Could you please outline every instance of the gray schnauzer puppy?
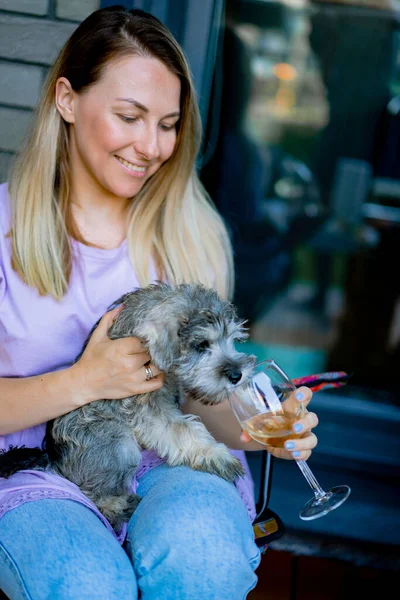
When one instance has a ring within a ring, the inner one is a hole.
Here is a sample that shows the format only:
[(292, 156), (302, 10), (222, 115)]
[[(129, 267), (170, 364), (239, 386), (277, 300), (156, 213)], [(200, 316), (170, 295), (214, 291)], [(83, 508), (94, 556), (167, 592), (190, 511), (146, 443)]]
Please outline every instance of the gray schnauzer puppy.
[[(39, 449), (14, 448), (0, 456), (0, 476), (7, 477), (21, 469), (50, 469), (73, 482), (94, 502), (102, 513), (116, 529), (131, 517), (140, 499), (136, 494), (130, 493), (130, 484), (141, 459), (141, 449), (155, 450), (171, 466), (186, 465), (194, 469), (218, 475), (230, 482), (243, 475), (242, 465), (222, 443), (217, 443), (198, 417), (183, 414), (179, 407), (181, 395), (188, 395), (204, 404), (215, 405), (226, 400), (236, 385), (247, 379), (252, 373), (256, 357), (238, 353), (233, 343), (247, 338), (243, 322), (238, 320), (234, 305), (220, 299), (215, 291), (196, 284), (184, 284), (174, 287), (159, 283), (128, 293), (112, 305), (124, 305), (107, 333), (111, 339), (133, 336), (141, 339), (155, 364), (165, 375), (164, 385), (159, 390), (118, 400), (97, 400), (48, 423), (44, 451)], [(98, 322), (88, 336), (83, 352)]]

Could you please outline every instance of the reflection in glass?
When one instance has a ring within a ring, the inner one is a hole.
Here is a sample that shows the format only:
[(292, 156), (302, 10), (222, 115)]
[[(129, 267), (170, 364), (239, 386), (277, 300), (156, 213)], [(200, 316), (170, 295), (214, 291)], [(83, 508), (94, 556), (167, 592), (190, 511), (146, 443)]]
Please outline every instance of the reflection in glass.
[[(250, 321), (252, 342), (268, 348), (269, 355), (288, 348), (284, 367), (293, 372), (293, 355), (299, 355), (299, 376), (324, 368), (352, 371), (355, 384), (391, 387), (396, 384), (395, 361), (399, 356), (400, 327), (396, 311), (400, 286), (389, 273), (390, 257), (399, 253), (397, 225), (365, 218), (365, 214), (376, 214), (371, 202), (399, 207), (400, 190), (396, 144), (400, 147), (399, 103), (392, 100), (400, 92), (397, 43), (399, 38), (398, 25), (389, 4), (377, 1), (357, 2), (227, 0), (223, 44), (222, 67), (216, 80), (216, 96), (221, 95), (218, 142), (213, 158), (202, 170), (203, 182), (230, 227), (236, 262), (236, 303), (242, 316)], [(391, 179), (390, 187), (378, 183), (382, 177)], [(374, 192), (390, 188), (390, 197)], [(373, 344), (367, 341), (372, 332)]]

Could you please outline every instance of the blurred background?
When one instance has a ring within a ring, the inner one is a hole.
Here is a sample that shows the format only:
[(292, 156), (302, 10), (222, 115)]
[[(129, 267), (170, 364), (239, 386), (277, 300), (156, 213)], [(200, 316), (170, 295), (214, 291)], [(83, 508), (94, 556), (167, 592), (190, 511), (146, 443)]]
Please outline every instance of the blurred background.
[[(382, 585), (376, 573), (383, 573), (388, 583), (400, 567), (400, 512), (398, 507), (400, 466), (400, 57), (400, 1), (394, 0), (128, 0), (118, 3), (150, 11), (168, 25), (185, 50), (193, 72), (203, 120), (204, 142), (198, 166), (202, 181), (230, 229), (235, 254), (236, 270), (235, 302), (242, 317), (248, 319), (251, 335), (245, 349), (262, 358), (274, 358), (292, 378), (325, 371), (345, 370), (352, 375), (347, 387), (315, 393), (312, 407), (321, 419), (317, 432), (320, 442), (309, 462), (323, 486), (346, 483), (352, 487), (351, 497), (341, 508), (322, 519), (305, 523), (298, 518), (298, 511), (311, 493), (294, 464), (275, 460), (269, 506), (279, 514), (287, 528), (284, 536), (272, 544), (260, 568), (260, 584), (251, 597), (255, 599), (276, 583), (275, 598), (345, 598), (349, 582), (354, 581), (360, 594)], [(77, 24), (93, 10), (116, 3), (97, 0), (0, 0), (0, 181), (6, 181), (8, 169), (24, 135), (49, 65)], [(259, 473), (258, 452), (248, 456), (258, 485)], [(307, 589), (307, 569), (313, 572), (314, 588)], [(304, 559), (320, 561), (311, 566)]]

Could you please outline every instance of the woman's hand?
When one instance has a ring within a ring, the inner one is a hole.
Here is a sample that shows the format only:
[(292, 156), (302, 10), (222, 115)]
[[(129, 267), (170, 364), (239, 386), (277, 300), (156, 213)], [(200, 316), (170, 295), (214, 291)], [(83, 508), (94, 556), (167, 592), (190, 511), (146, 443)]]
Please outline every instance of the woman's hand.
[(100, 321), (80, 359), (70, 369), (72, 378), (83, 404), (100, 399), (120, 399), (135, 395), (153, 391), (162, 387), (164, 379), (163, 375), (152, 362), (149, 365), (155, 378), (146, 381), (146, 365), (150, 362), (151, 358), (138, 338), (132, 337), (110, 340), (107, 333), (115, 318), (122, 307), (118, 307), (104, 315)]
[[(285, 448), (277, 448), (267, 445), (265, 447), (272, 455), (279, 458), (288, 459), (306, 460), (311, 456), (312, 449), (316, 447), (318, 440), (316, 436), (311, 430), (318, 425), (318, 418), (316, 414), (312, 412), (306, 412), (304, 416), (294, 423), (293, 428), (293, 432), (297, 434), (302, 432), (302, 438), (285, 441)], [(312, 393), (310, 389), (306, 387), (300, 387), (290, 395), (284, 403), (288, 411), (295, 413), (299, 410), (299, 401), (306, 407), (312, 399)], [(252, 439), (247, 432), (242, 431), (241, 440), (249, 443)]]

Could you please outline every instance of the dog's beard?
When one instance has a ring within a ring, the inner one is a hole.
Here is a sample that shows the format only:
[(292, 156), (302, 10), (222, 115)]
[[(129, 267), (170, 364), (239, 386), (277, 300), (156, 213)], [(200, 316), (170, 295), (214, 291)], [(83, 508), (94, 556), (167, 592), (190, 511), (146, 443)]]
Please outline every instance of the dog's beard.
[(194, 389), (190, 386), (183, 386), (184, 395), (205, 405), (216, 405), (221, 403), (227, 400), (232, 392), (235, 386), (231, 385), (223, 390), (219, 389), (214, 391), (211, 395), (209, 389), (204, 390), (197, 388)]
[(236, 384), (231, 383), (226, 375), (222, 375), (223, 370), (223, 364), (218, 368), (192, 368), (190, 378), (186, 382), (181, 375), (180, 381), (185, 394), (193, 399), (198, 401), (205, 405), (216, 405), (226, 401), (238, 385), (242, 385), (252, 376), (255, 362), (254, 357), (246, 357), (242, 362), (238, 362), (237, 368), (242, 374), (240, 381)]

